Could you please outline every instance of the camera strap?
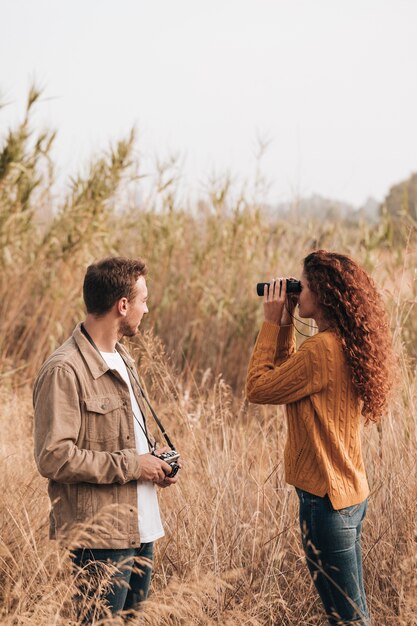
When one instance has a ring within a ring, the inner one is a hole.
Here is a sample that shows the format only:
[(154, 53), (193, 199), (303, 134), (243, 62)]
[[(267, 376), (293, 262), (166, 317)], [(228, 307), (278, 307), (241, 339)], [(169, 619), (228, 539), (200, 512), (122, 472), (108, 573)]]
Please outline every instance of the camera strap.
[(175, 447), (171, 441), (162, 424), (155, 412), (144, 392), (138, 378), (135, 379), (138, 385), (143, 398), (148, 406), (154, 419), (166, 441), (169, 447), (173, 450), (175, 450)]
[[(131, 372), (140, 391), (142, 397), (148, 406), (154, 419), (160, 430), (166, 442), (171, 449), (175, 451), (175, 447), (171, 441), (162, 424), (155, 412), (144, 392), (139, 380), (137, 373), (134, 369), (129, 367), (129, 371)], [(144, 433), (152, 452), (155, 448), (148, 436), (146, 424), (146, 416), (143, 414), (144, 422), (144, 427), (139, 421), (133, 413), (133, 415)], [(81, 331), (93, 347), (99, 354), (101, 358), (103, 358), (96, 344), (85, 328), (83, 323), (81, 326)]]

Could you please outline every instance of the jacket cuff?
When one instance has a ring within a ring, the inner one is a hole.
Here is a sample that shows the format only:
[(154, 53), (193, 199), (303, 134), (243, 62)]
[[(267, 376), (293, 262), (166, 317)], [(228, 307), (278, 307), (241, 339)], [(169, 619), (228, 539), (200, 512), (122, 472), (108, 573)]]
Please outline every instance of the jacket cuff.
[(126, 464), (126, 482), (129, 482), (133, 480), (137, 480), (140, 478), (141, 472), (139, 457), (135, 448), (128, 448), (123, 451), (125, 456)]

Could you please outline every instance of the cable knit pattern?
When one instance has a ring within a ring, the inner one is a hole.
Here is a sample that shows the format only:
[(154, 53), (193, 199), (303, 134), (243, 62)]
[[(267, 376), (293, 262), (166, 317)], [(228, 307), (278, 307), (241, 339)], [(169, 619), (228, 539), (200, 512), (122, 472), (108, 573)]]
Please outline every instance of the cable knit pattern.
[(360, 503), (368, 496), (369, 490), (362, 457), (360, 433), (361, 423), (360, 403), (353, 389), (350, 373), (340, 342), (336, 334), (330, 331), (324, 331), (306, 340), (296, 352), (293, 326), (281, 327), (265, 321), (258, 336), (249, 366), (246, 389), (247, 397), (250, 402), (260, 404), (285, 404), (287, 409), (288, 435), (285, 450), (285, 471), (287, 483), (321, 497), (327, 494), (334, 508), (339, 509)]

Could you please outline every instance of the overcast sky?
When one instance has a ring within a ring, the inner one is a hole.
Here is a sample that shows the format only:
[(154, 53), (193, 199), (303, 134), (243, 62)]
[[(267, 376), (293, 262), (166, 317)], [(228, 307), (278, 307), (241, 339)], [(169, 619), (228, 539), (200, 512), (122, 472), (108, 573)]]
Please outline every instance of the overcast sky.
[(55, 153), (61, 175), (78, 172), (90, 157), (135, 126), (139, 132), (138, 148), (145, 154), (179, 152), (183, 157), (186, 184), (194, 191), (213, 173), (228, 169), (240, 179), (253, 173), (256, 136), (271, 140), (262, 168), (273, 184), (268, 199), (273, 202), (316, 193), (360, 205), (371, 195), (381, 201), (391, 185), (417, 171), (417, 1), (409, 0), (110, 0), (0, 0), (0, 99), (9, 105), (0, 111), (0, 128), (2, 132), (23, 113), (26, 94), (33, 77), (45, 88), (45, 101), (37, 109), (36, 122), (59, 130)]

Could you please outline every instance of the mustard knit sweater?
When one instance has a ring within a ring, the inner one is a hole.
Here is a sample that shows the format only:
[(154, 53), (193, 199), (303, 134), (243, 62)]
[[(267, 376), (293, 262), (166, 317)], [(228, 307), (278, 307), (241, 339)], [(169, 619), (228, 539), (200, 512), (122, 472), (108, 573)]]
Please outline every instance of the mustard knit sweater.
[(360, 403), (352, 386), (350, 373), (338, 336), (331, 331), (324, 331), (306, 340), (296, 353), (294, 331), (292, 326), (281, 327), (269, 322), (263, 322), (250, 362), (247, 379), (247, 397), (250, 402), (261, 404), (285, 404), (287, 411), (288, 435), (285, 450), (285, 476), (288, 483), (318, 496), (328, 495), (334, 509), (341, 509), (361, 502), (370, 494), (362, 458), (360, 432), (361, 424)]

